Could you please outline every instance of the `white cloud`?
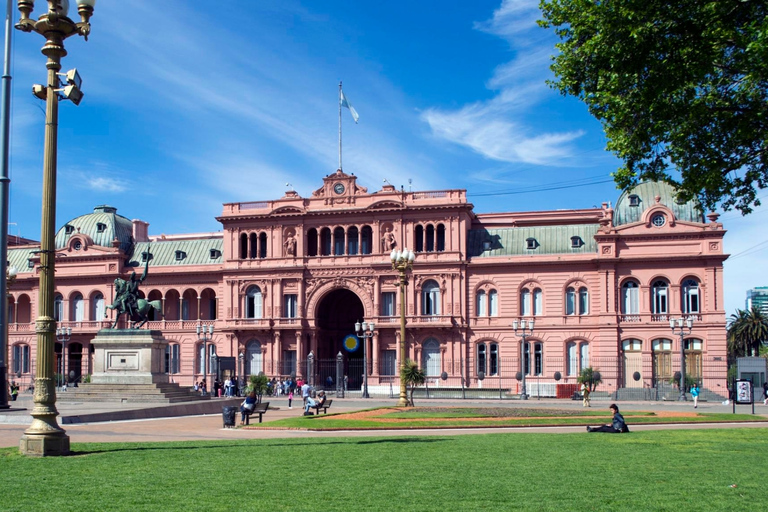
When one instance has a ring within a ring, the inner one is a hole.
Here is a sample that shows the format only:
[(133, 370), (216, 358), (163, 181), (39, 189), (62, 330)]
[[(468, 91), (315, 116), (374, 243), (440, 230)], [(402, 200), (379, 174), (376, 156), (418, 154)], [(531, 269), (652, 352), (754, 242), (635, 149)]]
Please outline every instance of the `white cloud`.
[(563, 165), (563, 160), (575, 155), (575, 147), (571, 143), (583, 135), (584, 131), (563, 131), (551, 130), (540, 132), (525, 121), (525, 115), (549, 92), (545, 82), (549, 72), (548, 64), (553, 45), (545, 43), (546, 35), (535, 23), (539, 17), (538, 2), (534, 0), (505, 0), (489, 21), (475, 23), (475, 28), (505, 38), (516, 53), (514, 59), (497, 67), (486, 85), (490, 89), (499, 91), (497, 95), (489, 100), (467, 105), (457, 110), (448, 110), (437, 108), (425, 109), (421, 118), (428, 123), (435, 136), (455, 144), (467, 147), (489, 159), (505, 162), (541, 165)]
[(128, 190), (127, 182), (124, 180), (107, 177), (95, 177), (93, 178), (88, 178), (85, 183), (87, 187), (93, 190), (101, 192), (118, 193)]

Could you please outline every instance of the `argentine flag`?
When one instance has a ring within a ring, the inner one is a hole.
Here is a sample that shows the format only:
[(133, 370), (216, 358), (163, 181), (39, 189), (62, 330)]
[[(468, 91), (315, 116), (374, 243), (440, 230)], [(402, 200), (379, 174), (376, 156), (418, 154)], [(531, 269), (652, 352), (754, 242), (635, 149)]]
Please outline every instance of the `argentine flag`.
[(359, 119), (359, 115), (351, 104), (347, 99), (343, 92), (344, 91), (340, 91), (340, 98), (341, 106), (349, 109), (352, 116), (357, 125)]

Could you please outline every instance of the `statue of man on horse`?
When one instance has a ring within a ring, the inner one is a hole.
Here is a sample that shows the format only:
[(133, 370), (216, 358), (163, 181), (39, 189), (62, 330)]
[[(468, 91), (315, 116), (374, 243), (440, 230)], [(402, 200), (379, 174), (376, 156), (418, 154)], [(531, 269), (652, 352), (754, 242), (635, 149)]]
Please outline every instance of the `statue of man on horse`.
[[(162, 305), (160, 300), (150, 301), (140, 297), (138, 290), (139, 286), (147, 277), (149, 261), (149, 257), (147, 257), (144, 271), (141, 277), (137, 279), (135, 271), (131, 274), (129, 281), (119, 278), (114, 280), (115, 288), (115, 299), (111, 305), (106, 306), (107, 309), (111, 309), (117, 311), (112, 329), (116, 328), (121, 315), (125, 315), (131, 323), (130, 328), (137, 329), (144, 325), (149, 319), (149, 315), (151, 311), (155, 311), (161, 316)], [(149, 254), (149, 246), (146, 253)], [(106, 309), (105, 317), (107, 317)]]

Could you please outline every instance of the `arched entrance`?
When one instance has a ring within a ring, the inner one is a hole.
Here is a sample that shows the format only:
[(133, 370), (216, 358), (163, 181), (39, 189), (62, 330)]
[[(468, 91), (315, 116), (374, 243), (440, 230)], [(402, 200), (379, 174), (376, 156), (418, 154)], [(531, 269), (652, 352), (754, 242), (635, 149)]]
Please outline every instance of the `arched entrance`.
[(335, 361), (340, 351), (344, 357), (344, 371), (348, 378), (348, 385), (350, 389), (358, 389), (362, 381), (362, 369), (363, 349), (361, 344), (355, 352), (347, 352), (343, 346), (343, 341), (346, 336), (355, 333), (355, 323), (364, 320), (364, 307), (362, 302), (355, 293), (347, 289), (337, 289), (328, 293), (321, 301), (317, 309), (316, 325), (317, 349), (317, 384), (330, 385), (329, 376), (335, 385), (337, 379)]

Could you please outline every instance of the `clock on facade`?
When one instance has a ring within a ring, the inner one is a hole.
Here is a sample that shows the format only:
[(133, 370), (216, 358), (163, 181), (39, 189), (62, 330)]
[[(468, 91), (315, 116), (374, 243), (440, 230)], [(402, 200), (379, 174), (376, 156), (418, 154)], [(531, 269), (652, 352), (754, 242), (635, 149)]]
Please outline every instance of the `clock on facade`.
[(333, 188), (333, 189), (336, 194), (340, 194), (344, 193), (345, 189), (345, 188), (344, 184), (340, 183), (336, 183)]

